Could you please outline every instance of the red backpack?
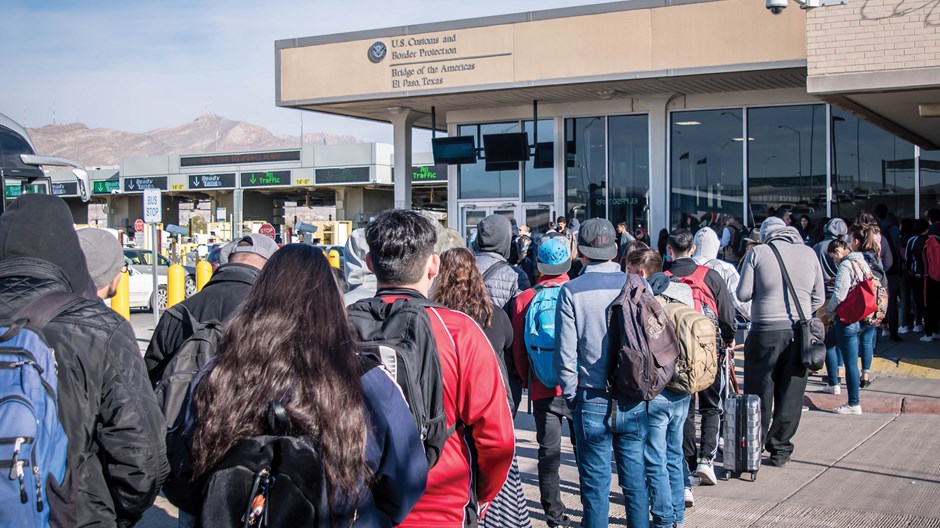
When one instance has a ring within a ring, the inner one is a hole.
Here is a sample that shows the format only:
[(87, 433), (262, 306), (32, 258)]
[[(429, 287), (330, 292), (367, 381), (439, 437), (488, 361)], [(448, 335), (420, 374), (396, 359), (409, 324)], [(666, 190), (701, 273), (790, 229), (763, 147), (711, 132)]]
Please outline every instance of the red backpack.
[(940, 239), (934, 235), (928, 235), (923, 252), (923, 260), (925, 264), (925, 275), (935, 281), (940, 281)]
[[(704, 306), (708, 306), (716, 318), (718, 313), (716, 301), (709, 287), (705, 281), (706, 275), (711, 268), (702, 265), (698, 265), (696, 269), (692, 274), (682, 277), (676, 277), (679, 281), (689, 286), (692, 290), (692, 296), (694, 301), (695, 309), (701, 313), (705, 313)], [(674, 276), (670, 271), (664, 272), (670, 276)]]

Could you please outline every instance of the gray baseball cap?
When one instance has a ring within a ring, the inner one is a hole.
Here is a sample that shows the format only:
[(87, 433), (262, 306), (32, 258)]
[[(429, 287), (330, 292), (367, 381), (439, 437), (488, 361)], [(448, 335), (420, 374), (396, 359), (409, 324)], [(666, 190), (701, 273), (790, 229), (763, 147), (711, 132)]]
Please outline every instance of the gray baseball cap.
[(96, 289), (104, 288), (120, 273), (125, 263), (123, 251), (116, 237), (107, 231), (96, 228), (85, 228), (77, 231), (78, 238), (85, 257), (89, 274)]
[(270, 237), (256, 233), (252, 233), (244, 236), (240, 239), (234, 242), (234, 246), (231, 251), (232, 255), (236, 253), (254, 253), (265, 259), (269, 259), (279, 248), (277, 244)]
[(578, 248), (580, 253), (586, 257), (593, 260), (610, 260), (616, 257), (617, 251), (616, 242), (616, 233), (614, 227), (608, 220), (601, 218), (593, 218), (587, 220), (582, 224), (578, 233)]

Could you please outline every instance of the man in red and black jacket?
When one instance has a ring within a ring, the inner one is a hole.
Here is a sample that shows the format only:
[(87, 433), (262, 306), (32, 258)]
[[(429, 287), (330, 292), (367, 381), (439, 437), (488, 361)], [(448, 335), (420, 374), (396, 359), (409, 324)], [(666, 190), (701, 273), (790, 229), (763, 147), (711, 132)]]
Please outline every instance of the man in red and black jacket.
[[(484, 516), (487, 508), (506, 480), (514, 455), (514, 429), (506, 392), (496, 355), (484, 333), (476, 322), (463, 313), (436, 306), (426, 306), (440, 361), (445, 414), (449, 428), (462, 424), (447, 440), (437, 462), (429, 472), (425, 494), (400, 526), (463, 527)], [(441, 258), (433, 253), (437, 233), (429, 220), (412, 211), (392, 210), (381, 214), (367, 226), (365, 233), (369, 249), (365, 264), (376, 274), (378, 290), (375, 296), (390, 303), (400, 299), (425, 300), (432, 281), (438, 274)]]
[[(717, 271), (700, 265), (691, 258), (695, 250), (693, 235), (687, 229), (675, 229), (668, 239), (667, 250), (673, 262), (668, 274), (681, 279), (692, 288), (696, 309), (705, 313), (711, 312), (717, 321), (722, 343), (725, 347), (732, 347), (735, 335), (735, 308), (725, 281)], [(691, 473), (699, 477), (704, 485), (713, 485), (718, 482), (712, 464), (717, 455), (723, 391), (727, 378), (721, 367), (724, 354), (719, 350), (719, 373), (713, 385), (698, 393), (699, 411), (702, 417), (700, 447), (696, 449), (694, 420), (695, 412), (695, 397), (691, 398), (689, 412), (685, 426), (683, 446)], [(690, 487), (687, 482), (686, 505), (691, 506), (693, 501)]]
[[(537, 266), (541, 276), (534, 287), (519, 293), (510, 304), (513, 332), (516, 337), (513, 344), (513, 357), (516, 370), (524, 386), (528, 388), (533, 407), (538, 445), (538, 475), (541, 502), (549, 527), (569, 526), (571, 521), (565, 514), (565, 506), (561, 499), (559, 470), (561, 459), (562, 422), (566, 420), (569, 425), (569, 431), (573, 431), (572, 417), (559, 386), (547, 387), (535, 375), (530, 367), (524, 336), (528, 309), (539, 291), (546, 288), (558, 288), (569, 280), (568, 274), (571, 264), (570, 254), (565, 244), (558, 239), (550, 238), (542, 241), (537, 253)], [(574, 447), (574, 435), (569, 436)]]

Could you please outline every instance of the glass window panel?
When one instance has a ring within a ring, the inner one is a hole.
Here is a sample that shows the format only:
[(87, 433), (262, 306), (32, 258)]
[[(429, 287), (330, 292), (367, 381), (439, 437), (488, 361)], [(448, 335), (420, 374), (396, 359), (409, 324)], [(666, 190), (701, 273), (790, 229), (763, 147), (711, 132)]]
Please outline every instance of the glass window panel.
[(923, 213), (932, 208), (940, 208), (940, 150), (931, 151), (921, 150), (920, 155), (920, 179), (921, 187), (920, 210), (920, 217), (926, 217)]
[(867, 122), (860, 120), (833, 106), (832, 111), (833, 154), (832, 181), (833, 193), (832, 216), (854, 220), (859, 210), (873, 211), (877, 204), (883, 203), (899, 218), (915, 216), (914, 205), (914, 176), (913, 165), (914, 149), (913, 145)]
[(566, 216), (583, 220), (596, 217), (607, 218), (606, 171), (607, 167), (605, 119), (601, 117), (583, 118), (566, 119), (566, 156), (565, 179), (566, 205)]
[(671, 226), (694, 227), (713, 224), (726, 215), (743, 216), (743, 164), (742, 111), (738, 109), (722, 110), (672, 112), (671, 116)]
[(631, 116), (613, 116), (608, 118), (609, 168), (610, 179), (609, 186), (609, 199), (610, 219), (612, 223), (626, 222), (631, 233), (643, 228), (648, 228), (649, 198), (649, 150), (648, 115), (633, 115)]
[[(485, 161), (479, 159), (476, 163), (459, 165), (459, 194), (461, 199), (480, 199), (519, 198), (519, 176), (518, 163), (508, 164), (514, 167), (496, 171), (485, 171)], [(458, 135), (471, 135), (475, 137), (476, 148), (482, 148), (482, 136), (488, 134), (521, 132), (519, 122), (475, 125), (462, 125), (458, 127)]]
[[(553, 202), (554, 198), (554, 120), (538, 120), (538, 141), (542, 148), (537, 147), (529, 161), (525, 162), (523, 176), (524, 202)], [(535, 136), (532, 121), (525, 121), (525, 130), (528, 134), (530, 144), (535, 144)], [(549, 162), (547, 167), (543, 163), (539, 163), (540, 168), (536, 168), (536, 160)], [(543, 156), (547, 156), (548, 160), (542, 160)]]
[(551, 210), (547, 208), (541, 208), (539, 209), (526, 209), (525, 214), (525, 225), (529, 226), (531, 233), (531, 238), (538, 242), (544, 234), (548, 231), (550, 223), (556, 220), (551, 217)]
[(825, 104), (748, 109), (747, 113), (748, 141), (748, 195), (751, 216), (747, 219), (750, 225), (761, 222), (766, 217), (769, 208), (790, 210), (793, 214), (795, 223), (805, 213), (816, 226), (827, 215), (826, 204), (827, 194)]

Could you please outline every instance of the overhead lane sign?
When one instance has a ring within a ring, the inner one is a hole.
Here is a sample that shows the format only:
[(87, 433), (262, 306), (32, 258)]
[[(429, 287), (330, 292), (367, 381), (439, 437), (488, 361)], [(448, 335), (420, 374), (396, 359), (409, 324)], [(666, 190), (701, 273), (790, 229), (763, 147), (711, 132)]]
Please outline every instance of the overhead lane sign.
[(226, 173), (222, 174), (214, 174), (188, 175), (189, 190), (204, 189), (215, 189), (234, 188), (236, 183), (236, 173)]
[(291, 170), (283, 170), (281, 171), (251, 172), (242, 172), (240, 178), (241, 188), (278, 186), (287, 186), (291, 185)]
[(160, 176), (162, 177), (134, 178), (124, 178), (124, 192), (141, 192), (147, 189), (154, 189), (167, 190), (167, 176)]
[(115, 192), (120, 191), (120, 183), (119, 179), (115, 178), (114, 179), (93, 181), (93, 194), (109, 194)]

